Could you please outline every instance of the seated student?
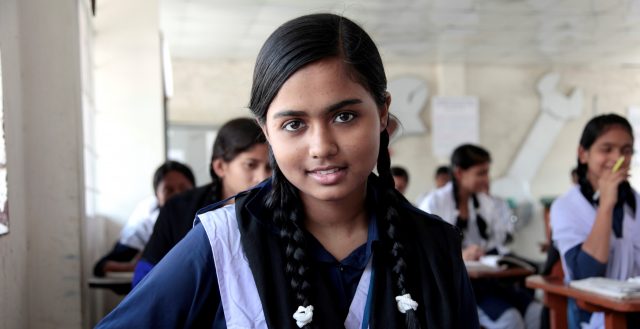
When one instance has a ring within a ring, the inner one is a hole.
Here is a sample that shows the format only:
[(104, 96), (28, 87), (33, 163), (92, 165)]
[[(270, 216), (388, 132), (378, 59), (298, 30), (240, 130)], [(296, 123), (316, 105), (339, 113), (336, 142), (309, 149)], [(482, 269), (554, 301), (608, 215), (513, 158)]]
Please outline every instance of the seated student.
[(434, 181), (436, 189), (442, 187), (448, 183), (451, 179), (451, 171), (449, 167), (450, 166), (439, 166), (436, 170), (434, 178)]
[(391, 173), (394, 180), (395, 187), (401, 194), (405, 194), (409, 181), (409, 175), (407, 171), (402, 167), (398, 166), (394, 166), (390, 168), (391, 172)]
[(135, 270), (133, 282), (133, 287), (192, 229), (196, 211), (216, 202), (226, 199), (259, 183), (270, 175), (271, 171), (269, 163), (266, 140), (260, 128), (255, 121), (249, 118), (238, 118), (228, 122), (221, 127), (214, 142), (209, 170), (213, 182), (182, 194), (169, 202), (162, 208), (150, 239)]
[[(579, 142), (577, 171), (579, 178), (579, 183), (553, 202), (551, 209), (551, 224), (553, 241), (560, 253), (566, 282), (573, 280), (599, 276), (622, 280), (640, 275), (640, 221), (640, 212), (637, 208), (640, 201), (640, 196), (630, 185), (628, 181), (634, 142), (632, 127), (626, 119), (616, 114), (606, 114), (592, 118), (585, 127)], [(603, 315), (599, 313), (591, 314), (578, 308), (573, 299), (568, 304), (568, 317), (570, 328), (603, 328)], [(629, 316), (628, 325), (631, 328), (640, 328), (640, 315), (634, 314)], [(624, 155), (624, 159), (617, 171), (613, 169), (615, 164)]]
[(94, 276), (103, 276), (108, 272), (130, 272), (134, 270), (137, 260), (150, 237), (160, 209), (170, 198), (179, 193), (193, 188), (195, 184), (195, 178), (190, 168), (182, 163), (174, 161), (167, 161), (157, 168), (153, 177), (153, 188), (155, 196), (144, 199), (137, 205), (120, 234), (120, 238), (111, 251), (97, 262), (94, 267)]
[[(458, 232), (453, 226), (410, 205), (395, 189), (389, 166), (387, 122), (391, 97), (387, 91), (384, 69), (377, 48), (366, 32), (347, 18), (330, 14), (316, 14), (296, 18), (279, 27), (268, 39), (258, 55), (249, 107), (257, 118), (271, 145), (273, 172), (272, 178), (255, 188), (237, 196), (235, 205), (201, 210), (198, 215), (199, 222), (120, 305), (99, 324), (98, 328), (253, 328), (259, 329), (364, 328), (478, 328), (477, 315), (469, 280), (461, 256)], [(214, 313), (214, 294), (222, 300)], [(375, 166), (380, 176), (371, 173)]]
[[(484, 192), (489, 191), (489, 180), (490, 154), (484, 149), (476, 145), (466, 144), (456, 148), (451, 156), (452, 180), (427, 196), (419, 206), (422, 210), (439, 216), (446, 221), (458, 227), (463, 234), (462, 249), (463, 260), (477, 260), (485, 254), (506, 254), (510, 252), (505, 244), (513, 228), (510, 209), (503, 200), (490, 196)], [(534, 301), (528, 292), (514, 289), (510, 286), (505, 287), (501, 284), (486, 284), (474, 285), (479, 312), (480, 324), (487, 328), (539, 328), (541, 305)]]
[[(442, 187), (451, 180), (450, 170), (448, 166), (439, 166), (436, 170), (434, 176), (434, 184), (435, 188), (433, 190), (437, 189)], [(420, 205), (431, 191), (427, 191), (420, 194), (416, 200), (415, 204)]]

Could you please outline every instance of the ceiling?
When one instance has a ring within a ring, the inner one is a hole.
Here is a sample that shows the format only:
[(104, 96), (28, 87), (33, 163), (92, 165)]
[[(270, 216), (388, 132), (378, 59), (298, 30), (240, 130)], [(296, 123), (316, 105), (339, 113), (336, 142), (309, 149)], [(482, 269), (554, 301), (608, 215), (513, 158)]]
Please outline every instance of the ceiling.
[(253, 59), (267, 36), (279, 25), (296, 16), (317, 12), (332, 12), (342, 14), (361, 24), (371, 35), (378, 45), (385, 60), (415, 60), (431, 62), (450, 62), (516, 64), (536, 63), (607, 64), (640, 67), (640, 0), (368, 0), (346, 1), (314, 0), (160, 0), (161, 26), (173, 58), (186, 59), (221, 59), (240, 58)]

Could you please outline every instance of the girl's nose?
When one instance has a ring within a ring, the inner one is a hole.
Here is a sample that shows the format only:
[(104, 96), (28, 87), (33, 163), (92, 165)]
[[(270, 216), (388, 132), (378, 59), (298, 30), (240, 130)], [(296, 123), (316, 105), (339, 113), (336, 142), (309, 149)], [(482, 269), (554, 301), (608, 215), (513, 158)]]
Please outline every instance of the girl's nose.
[(325, 158), (330, 157), (336, 154), (338, 147), (335, 140), (333, 135), (329, 129), (324, 127), (319, 127), (313, 131), (309, 140), (309, 155), (313, 158)]

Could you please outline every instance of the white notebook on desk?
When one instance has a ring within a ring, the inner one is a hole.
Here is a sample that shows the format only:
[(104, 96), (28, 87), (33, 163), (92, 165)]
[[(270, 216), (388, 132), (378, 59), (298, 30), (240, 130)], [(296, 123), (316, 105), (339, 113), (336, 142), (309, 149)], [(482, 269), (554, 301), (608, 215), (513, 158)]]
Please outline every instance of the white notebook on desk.
[(601, 277), (592, 277), (584, 279), (571, 281), (569, 284), (571, 287), (619, 299), (636, 298), (640, 297), (640, 283), (634, 280), (624, 281)]

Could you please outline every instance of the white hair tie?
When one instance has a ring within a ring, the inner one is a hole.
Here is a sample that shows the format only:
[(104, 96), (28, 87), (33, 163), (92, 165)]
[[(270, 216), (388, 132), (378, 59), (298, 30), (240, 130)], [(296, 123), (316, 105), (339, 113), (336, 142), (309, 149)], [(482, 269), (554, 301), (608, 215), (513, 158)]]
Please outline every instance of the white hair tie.
[(301, 328), (308, 324), (308, 323), (312, 322), (313, 312), (314, 309), (312, 305), (306, 306), (308, 307), (299, 306), (297, 310), (293, 315), (293, 317), (296, 321), (297, 327)]
[(412, 300), (410, 294), (406, 294), (404, 295), (395, 297), (397, 304), (398, 309), (401, 313), (405, 313), (409, 310), (416, 310), (418, 306), (418, 304), (416, 301)]

